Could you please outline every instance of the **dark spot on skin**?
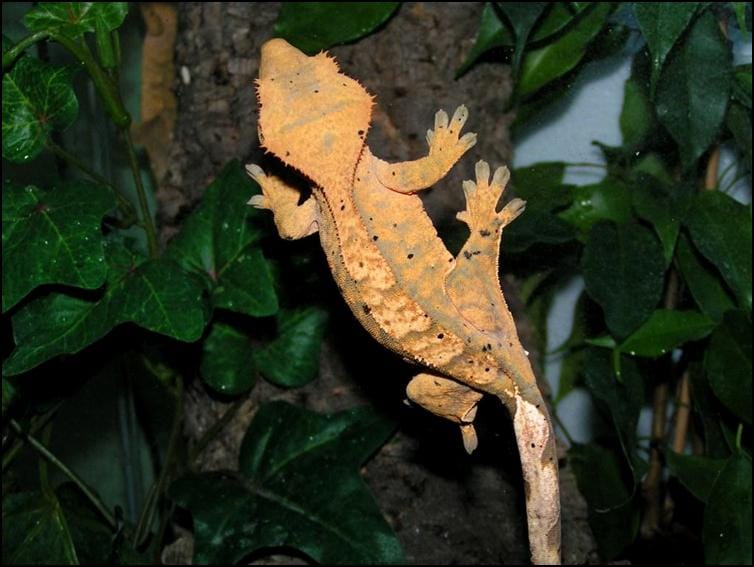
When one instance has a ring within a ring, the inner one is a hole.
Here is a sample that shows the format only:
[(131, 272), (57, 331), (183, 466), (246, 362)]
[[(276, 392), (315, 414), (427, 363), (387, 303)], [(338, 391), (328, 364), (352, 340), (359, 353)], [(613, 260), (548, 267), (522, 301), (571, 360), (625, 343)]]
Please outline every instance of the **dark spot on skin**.
[(356, 178), (357, 182), (360, 182), (360, 177), (358, 177)]
[(347, 86), (346, 83), (342, 83), (342, 86), (345, 86), (343, 87)]
[(438, 339), (442, 339), (444, 338), (444, 334), (443, 333), (439, 333), (437, 336)]
[(474, 251), (471, 253), (474, 255), (479, 255), (481, 252), (478, 250)]
[(293, 80), (289, 80), (289, 84), (293, 84)]
[(373, 241), (377, 241), (379, 237), (376, 235), (373, 236)]
[(509, 344), (509, 347), (512, 347), (513, 346), (512, 342), (507, 343)]
[(490, 368), (485, 368), (485, 372), (489, 372), (490, 370)]
[(482, 352), (486, 352), (487, 351), (487, 347), (485, 346), (482, 347)]
[(391, 174), (393, 175), (391, 176), (395, 176), (396, 174), (394, 170)]
[(342, 212), (345, 208), (345, 205), (341, 205), (340, 209)]
[(487, 237), (491, 234), (488, 230), (484, 229), (483, 229), (479, 231), (479, 234), (483, 237)]
[(449, 263), (453, 263), (454, 259), (452, 257), (450, 258), (449, 259)]
[(359, 262), (359, 264), (358, 264), (360, 268), (363, 268), (364, 265), (363, 262)]
[(290, 156), (290, 152), (288, 151), (286, 151), (285, 156), (288, 157)]
[(492, 345), (490, 344), (485, 345), (487, 346), (488, 351), (491, 351), (492, 349)]
[(395, 222), (393, 225), (393, 228), (397, 228), (398, 226), (397, 222), (396, 224)]
[(423, 318), (428, 318), (429, 317), (428, 314), (425, 313), (423, 316), (425, 317)]
[(317, 93), (319, 93), (319, 90), (315, 89), (313, 92), (316, 94)]
[(536, 444), (535, 443), (531, 443), (531, 447), (534, 448), (536, 447)]
[(367, 304), (363, 304), (362, 307), (364, 313), (368, 315), (370, 314), (371, 310), (371, 309)]
[(359, 130), (358, 133), (359, 136), (363, 136), (364, 134), (364, 130)]
[(464, 251), (464, 255), (466, 259), (470, 259), (472, 258), (472, 254), (470, 252), (466, 251)]
[(454, 132), (451, 128), (449, 131), (450, 134), (453, 134)]
[(408, 259), (412, 259), (414, 256), (414, 254), (413, 253), (409, 253), (407, 256)]
[(473, 360), (468, 360), (468, 362), (467, 360), (468, 364), (473, 364)]
[(369, 217), (369, 221), (373, 221), (373, 217)]

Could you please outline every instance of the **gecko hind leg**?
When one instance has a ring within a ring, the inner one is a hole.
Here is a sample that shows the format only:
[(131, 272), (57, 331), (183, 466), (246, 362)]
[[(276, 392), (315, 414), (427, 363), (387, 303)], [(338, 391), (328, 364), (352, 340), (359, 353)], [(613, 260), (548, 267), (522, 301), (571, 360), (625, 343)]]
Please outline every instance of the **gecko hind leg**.
[(407, 385), (406, 392), (409, 399), (434, 414), (449, 420), (459, 425), (461, 432), (465, 450), (470, 454), (477, 448), (478, 442), (475, 429), (473, 425), (477, 410), (477, 405), (483, 394), (453, 380), (439, 376), (425, 373), (419, 373)]
[(288, 184), (277, 176), (266, 174), (257, 164), (250, 164), (245, 167), (248, 174), (262, 188), (262, 195), (253, 195), (247, 204), (259, 209), (267, 209), (273, 212), (275, 224), (281, 237), (288, 240), (296, 240), (317, 232), (320, 224), (320, 212), (316, 200), (311, 196), (299, 206), (301, 192), (297, 188)]
[[(520, 199), (512, 199), (501, 211), (496, 209), (509, 178), (509, 170), (505, 167), (497, 168), (490, 182), (490, 169), (488, 163), (480, 160), (476, 165), (476, 182), (468, 180), (462, 183), (466, 200), (466, 210), (458, 213), (457, 218), (469, 226), (470, 235), (459, 254), (453, 267), (446, 277), (446, 292), (453, 303), (466, 320), (483, 332), (494, 333), (505, 333), (510, 322), (501, 320), (501, 316), (507, 312), (498, 277), (498, 261), (502, 229), (524, 211), (525, 202)], [(469, 282), (480, 282), (479, 292), (472, 294), (467, 293)]]

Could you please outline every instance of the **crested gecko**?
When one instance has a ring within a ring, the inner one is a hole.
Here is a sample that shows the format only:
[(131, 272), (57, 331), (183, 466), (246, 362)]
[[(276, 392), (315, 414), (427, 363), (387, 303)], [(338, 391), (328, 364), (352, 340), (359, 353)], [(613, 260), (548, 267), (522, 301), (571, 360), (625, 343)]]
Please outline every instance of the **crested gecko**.
[(298, 239), (318, 232), (327, 260), (343, 297), (358, 320), (375, 339), (388, 348), (424, 368), (407, 384), (407, 398), (433, 413), (458, 423), (466, 451), (471, 452), (478, 445), (473, 423), (481, 396), (486, 393), (502, 400), (512, 416), (523, 472), (530, 548), (534, 564), (560, 563), (560, 509), (557, 460), (553, 430), (547, 409), (503, 295), (498, 278), (498, 256), (503, 228), (523, 212), (525, 203), (515, 198), (498, 211), (498, 202), (510, 177), (507, 168), (501, 166), (491, 175), (489, 164), (480, 160), (475, 167), (476, 180), (462, 183), (467, 207), (456, 217), (468, 225), (471, 234), (456, 258), (444, 246), (416, 193), (438, 182), (477, 140), (475, 134), (460, 134), (469, 114), (463, 105), (450, 117), (442, 110), (435, 115), (434, 129), (427, 131), (428, 155), (413, 161), (391, 164), (374, 156), (365, 142), (374, 99), (357, 81), (341, 73), (335, 60), (325, 53), (309, 57), (282, 39), (272, 39), (263, 45), (257, 89), (259, 107), (259, 141), (265, 150), (305, 175), (312, 183), (312, 195), (301, 203), (300, 191), (252, 163), (246, 169), (263, 191), (248, 202), (254, 207), (271, 210), (281, 238)]

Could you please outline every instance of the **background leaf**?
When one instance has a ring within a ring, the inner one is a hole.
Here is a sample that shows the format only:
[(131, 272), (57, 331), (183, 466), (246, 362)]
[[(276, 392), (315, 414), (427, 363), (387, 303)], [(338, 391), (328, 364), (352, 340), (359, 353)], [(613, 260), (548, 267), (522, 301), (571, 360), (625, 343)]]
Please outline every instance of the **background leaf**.
[(586, 289), (590, 296), (603, 308), (607, 325), (613, 335), (620, 339), (627, 336), (651, 315), (661, 297), (664, 278), (664, 261), (660, 244), (649, 230), (639, 225), (616, 225), (612, 223), (599, 223), (591, 229), (583, 253), (582, 266)]
[(751, 425), (752, 417), (752, 330), (750, 318), (742, 311), (732, 311), (727, 313), (720, 324), (712, 334), (705, 358), (704, 365), (712, 389), (717, 397), (739, 418)]
[(741, 453), (732, 457), (720, 473), (711, 491), (704, 518), (703, 537), (705, 552), (705, 563), (713, 565), (746, 565), (752, 563), (752, 465), (749, 457)]
[(698, 18), (677, 48), (673, 50), (657, 83), (656, 106), (658, 119), (668, 131), (678, 146), (682, 162), (688, 168), (706, 151), (717, 135), (724, 118), (728, 103), (732, 74), (730, 53), (714, 16), (708, 10)]
[(105, 281), (107, 270), (105, 262), (101, 224), (103, 216), (116, 206), (114, 196), (108, 188), (81, 181), (62, 184), (50, 191), (43, 191), (32, 185), (23, 186), (9, 183), (3, 185), (2, 205), (3, 287), (3, 313), (11, 308), (35, 287), (47, 283), (57, 283), (90, 289), (97, 288)]
[(2, 90), (3, 121), (2, 126), (3, 148), (3, 157), (14, 162), (21, 163), (32, 159), (38, 155), (44, 147), (48, 137), (53, 130), (63, 131), (75, 121), (79, 106), (71, 83), (72, 73), (71, 68), (55, 67), (29, 56), (21, 56), (11, 70), (3, 75)]
[(265, 346), (254, 352), (253, 359), (258, 368), (269, 381), (284, 387), (300, 387), (311, 381), (316, 375), (319, 368), (319, 354), (328, 313), (320, 308), (312, 306), (304, 309), (288, 310), (281, 311), (277, 319), (277, 337)]
[(725, 280), (734, 292), (740, 304), (750, 311), (752, 303), (752, 274), (751, 270), (752, 246), (752, 224), (750, 208), (736, 201), (730, 197), (718, 191), (705, 191), (697, 196), (685, 220), (693, 241), (697, 248), (720, 272)]
[(574, 187), (572, 206), (559, 213), (559, 217), (567, 222), (577, 229), (582, 237), (586, 236), (592, 226), (601, 221), (609, 220), (619, 223), (626, 223), (632, 218), (631, 209), (631, 196), (625, 183), (617, 179), (609, 177), (598, 183)]
[(238, 161), (231, 161), (206, 190), (201, 203), (186, 221), (180, 233), (172, 240), (165, 254), (176, 261), (187, 270), (201, 277), (210, 291), (211, 300), (214, 306), (254, 316), (268, 316), (277, 312), (278, 305), (269, 264), (259, 248), (259, 241), (263, 234), (263, 218), (259, 211), (247, 205), (250, 195), (260, 192), (257, 186), (249, 179)]
[(200, 370), (202, 377), (207, 384), (218, 392), (229, 395), (237, 395), (247, 391), (253, 386), (256, 378), (253, 356), (254, 350), (249, 336), (230, 325), (216, 321), (212, 326), (210, 331), (203, 343), (202, 356)]
[(689, 455), (677, 453), (671, 450), (666, 450), (665, 455), (669, 470), (692, 494), (702, 502), (707, 503), (713, 486), (718, 475), (725, 465), (727, 460), (707, 457), (700, 455)]
[(3, 496), (3, 530), (2, 561), (4, 565), (17, 564), (26, 565), (43, 564), (74, 565), (79, 563), (68, 524), (58, 501), (54, 495), (44, 495), (40, 492), (21, 492)]
[(128, 2), (43, 2), (33, 8), (24, 16), (23, 21), (27, 28), (32, 31), (47, 30), (74, 39), (81, 37), (85, 32), (94, 32), (96, 23), (98, 19), (104, 24), (107, 31), (111, 31), (119, 27), (124, 21), (128, 11)]
[(636, 18), (651, 54), (652, 72), (654, 79), (658, 76), (667, 56), (691, 21), (700, 3), (692, 2), (635, 2), (633, 5)]
[(274, 28), (276, 35), (285, 39), (304, 52), (311, 55), (335, 45), (355, 40), (367, 35), (386, 22), (398, 7), (399, 2), (284, 2)]
[(687, 342), (701, 339), (708, 335), (715, 326), (714, 322), (702, 314), (692, 311), (687, 311), (660, 309), (654, 312), (644, 324), (623, 341), (619, 348), (622, 352), (637, 356), (652, 357), (657, 357), (667, 353)]
[(359, 408), (334, 414), (319, 414), (281, 402), (272, 402), (261, 407), (249, 428), (241, 448), (240, 461), (240, 480), (215, 473), (187, 476), (172, 485), (171, 494), (178, 504), (193, 513), (195, 530), (195, 564), (234, 564), (253, 551), (267, 547), (292, 546), (304, 552), (315, 561), (325, 564), (402, 563), (403, 558), (398, 541), (381, 515), (358, 472), (361, 465), (391, 434), (393, 426), (368, 408)]
[(594, 40), (601, 30), (612, 7), (609, 3), (597, 3), (582, 13), (572, 27), (554, 42), (527, 52), (524, 57), (519, 81), (516, 86), (518, 95), (522, 98), (528, 98), (546, 85), (570, 71), (582, 60), (590, 43)]

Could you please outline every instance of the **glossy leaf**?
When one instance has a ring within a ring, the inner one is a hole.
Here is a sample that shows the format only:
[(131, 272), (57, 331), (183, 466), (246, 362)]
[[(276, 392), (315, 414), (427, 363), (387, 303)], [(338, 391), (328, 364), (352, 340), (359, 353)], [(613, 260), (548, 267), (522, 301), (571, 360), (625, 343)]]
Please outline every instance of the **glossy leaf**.
[(70, 68), (58, 67), (44, 63), (30, 56), (22, 56), (8, 73), (4, 73), (2, 83), (2, 122), (3, 158), (19, 163), (33, 159), (42, 151), (49, 136), (52, 131), (63, 131), (73, 123), (78, 113), (78, 102), (71, 83), (72, 72)]
[(732, 102), (729, 107), (726, 119), (726, 127), (732, 133), (737, 145), (742, 153), (747, 167), (750, 173), (752, 168), (752, 135), (751, 110), (746, 108), (741, 104), (736, 102)]
[(633, 2), (635, 15), (650, 52), (654, 77), (658, 76), (668, 54), (679, 39), (693, 18), (699, 4), (690, 2)]
[(735, 71), (732, 95), (737, 101), (750, 110), (752, 106), (752, 68), (751, 64), (736, 67)]
[(694, 496), (702, 502), (707, 503), (713, 486), (720, 472), (726, 464), (726, 460), (707, 457), (707, 456), (680, 454), (668, 449), (665, 454), (669, 470)]
[(671, 53), (657, 83), (656, 98), (656, 108), (658, 119), (668, 131), (678, 146), (682, 162), (688, 168), (703, 154), (715, 139), (725, 117), (730, 91), (732, 71), (729, 51), (715, 18), (708, 10), (698, 18), (680, 44)]
[(659, 309), (654, 312), (647, 321), (627, 338), (619, 347), (622, 352), (636, 356), (648, 357), (653, 358), (665, 354), (687, 342), (698, 340), (707, 336), (715, 326), (714, 321), (699, 313), (692, 311), (686, 311)]
[(750, 456), (738, 454), (731, 457), (719, 475), (710, 493), (708, 505), (705, 510), (703, 536), (705, 563), (712, 565), (750, 565), (752, 561), (752, 466)]
[(20, 492), (4, 496), (2, 505), (3, 527), (2, 564), (33, 565), (46, 564), (69, 565), (80, 564), (71, 536), (70, 529), (57, 498), (52, 495), (44, 495), (39, 492)]
[(3, 288), (3, 312), (7, 311), (37, 286), (48, 283), (57, 283), (89, 289), (97, 288), (105, 282), (107, 267), (104, 260), (103, 236), (101, 226), (103, 216), (116, 206), (114, 195), (105, 187), (82, 181), (61, 184), (52, 190), (44, 191), (32, 185), (24, 186), (8, 183), (3, 186), (2, 204)]
[(515, 169), (511, 171), (511, 185), (516, 196), (525, 200), (527, 205), (527, 210), (534, 208), (546, 211), (550, 211), (569, 205), (573, 198), (574, 187), (562, 183), (566, 168), (566, 164), (562, 162), (540, 162), (533, 165)]
[(619, 180), (612, 178), (608, 178), (598, 183), (574, 187), (573, 202), (570, 207), (559, 213), (560, 217), (578, 230), (581, 235), (585, 236), (594, 225), (601, 221), (609, 220), (619, 223), (627, 222), (632, 218), (631, 204), (631, 195), (626, 184)]
[(597, 3), (582, 13), (572, 27), (554, 42), (528, 52), (524, 56), (519, 82), (516, 88), (520, 97), (525, 98), (529, 97), (554, 80), (564, 75), (578, 65), (586, 53), (588, 46), (596, 37), (602, 29), (612, 6), (608, 3)]
[(78, 352), (102, 337), (118, 324), (132, 322), (146, 329), (184, 341), (195, 341), (201, 336), (207, 319), (207, 310), (201, 284), (169, 259), (145, 260), (118, 243), (111, 243), (105, 248), (109, 270), (106, 288), (97, 300), (84, 299), (55, 292), (30, 302), (12, 316), (15, 349), (3, 365), (3, 374), (12, 375), (26, 371), (60, 354)]
[(246, 204), (251, 195), (259, 192), (258, 186), (251, 181), (236, 160), (229, 163), (206, 190), (201, 203), (184, 224), (180, 234), (172, 240), (165, 254), (176, 261), (188, 271), (199, 275), (206, 282), (214, 306), (254, 316), (268, 316), (277, 312), (278, 306), (269, 264), (257, 245), (263, 234), (262, 213)]
[(518, 77), (518, 72), (530, 33), (541, 17), (547, 7), (548, 3), (544, 2), (497, 2), (498, 9), (505, 17), (514, 34), (514, 51), (512, 59), (512, 72), (514, 77)]
[(752, 220), (750, 208), (717, 191), (705, 191), (697, 196), (685, 220), (695, 246), (720, 272), (727, 283), (734, 292), (740, 304), (751, 311), (752, 301)]
[(46, 30), (73, 39), (80, 38), (85, 32), (94, 32), (97, 20), (101, 22), (108, 32), (117, 29), (124, 21), (128, 11), (128, 2), (43, 2), (35, 6), (24, 16), (23, 21), (27, 28), (32, 31)]
[(582, 259), (582, 267), (587, 292), (603, 309), (607, 325), (613, 335), (620, 339), (625, 337), (637, 328), (653, 313), (662, 293), (664, 277), (664, 261), (660, 244), (649, 230), (637, 224), (617, 225), (610, 223), (599, 223), (592, 228), (587, 239)]
[(712, 334), (705, 358), (704, 365), (710, 386), (718, 399), (739, 418), (751, 425), (752, 419), (752, 328), (749, 316), (740, 311), (732, 311), (727, 313), (720, 324)]
[(253, 348), (249, 336), (230, 325), (215, 321), (203, 344), (200, 372), (205, 382), (216, 391), (229, 395), (237, 395), (247, 391), (254, 385), (256, 375), (253, 359)]
[(656, 127), (654, 113), (654, 108), (645, 87), (637, 77), (631, 76), (624, 85), (624, 98), (619, 120), (623, 144), (629, 148), (638, 148), (652, 133)]
[(371, 33), (387, 21), (399, 6), (399, 2), (284, 2), (274, 28), (275, 33), (306, 53), (313, 54), (336, 45), (356, 40)]
[(171, 486), (171, 496), (181, 506), (189, 510), (194, 518), (195, 564), (234, 564), (255, 550), (285, 546), (297, 548), (319, 564), (403, 563), (403, 557), (397, 540), (377, 508), (358, 470), (364, 461), (382, 445), (392, 432), (394, 426), (368, 408), (359, 408), (333, 414), (319, 414), (281, 402), (273, 402), (259, 408), (241, 446), (239, 479), (220, 473), (191, 474)]
[(541, 243), (546, 244), (561, 244), (575, 239), (575, 233), (570, 225), (552, 213), (535, 208), (531, 208), (505, 229), (503, 250), (505, 254), (522, 252), (535, 244)]
[(693, 188), (689, 185), (678, 185), (670, 187), (664, 185), (651, 176), (643, 174), (637, 174), (632, 189), (633, 206), (639, 217), (650, 222), (662, 244), (666, 265), (669, 265), (672, 260), (682, 220), (691, 202)]
[(702, 313), (714, 321), (719, 322), (726, 311), (734, 309), (735, 305), (734, 301), (715, 268), (696, 251), (686, 235), (681, 234), (676, 250), (677, 265), (691, 294)]
[(492, 2), (485, 2), (480, 21), (475, 42), (461, 67), (456, 71), (456, 79), (465, 73), (483, 54), (492, 49), (508, 45), (512, 45), (513, 41), (511, 34), (498, 16)]
[(568, 451), (569, 460), (573, 467), (579, 489), (584, 496), (588, 504), (589, 522), (603, 556), (607, 559), (612, 559), (621, 553), (637, 537), (640, 518), (640, 509), (637, 499), (632, 496), (632, 488), (625, 483), (619, 456), (612, 452), (595, 445), (574, 444)]
[(253, 360), (267, 380), (284, 387), (296, 387), (304, 385), (314, 379), (319, 369), (319, 354), (328, 313), (314, 306), (303, 309), (282, 311), (277, 317), (277, 337), (265, 346), (254, 352)]

